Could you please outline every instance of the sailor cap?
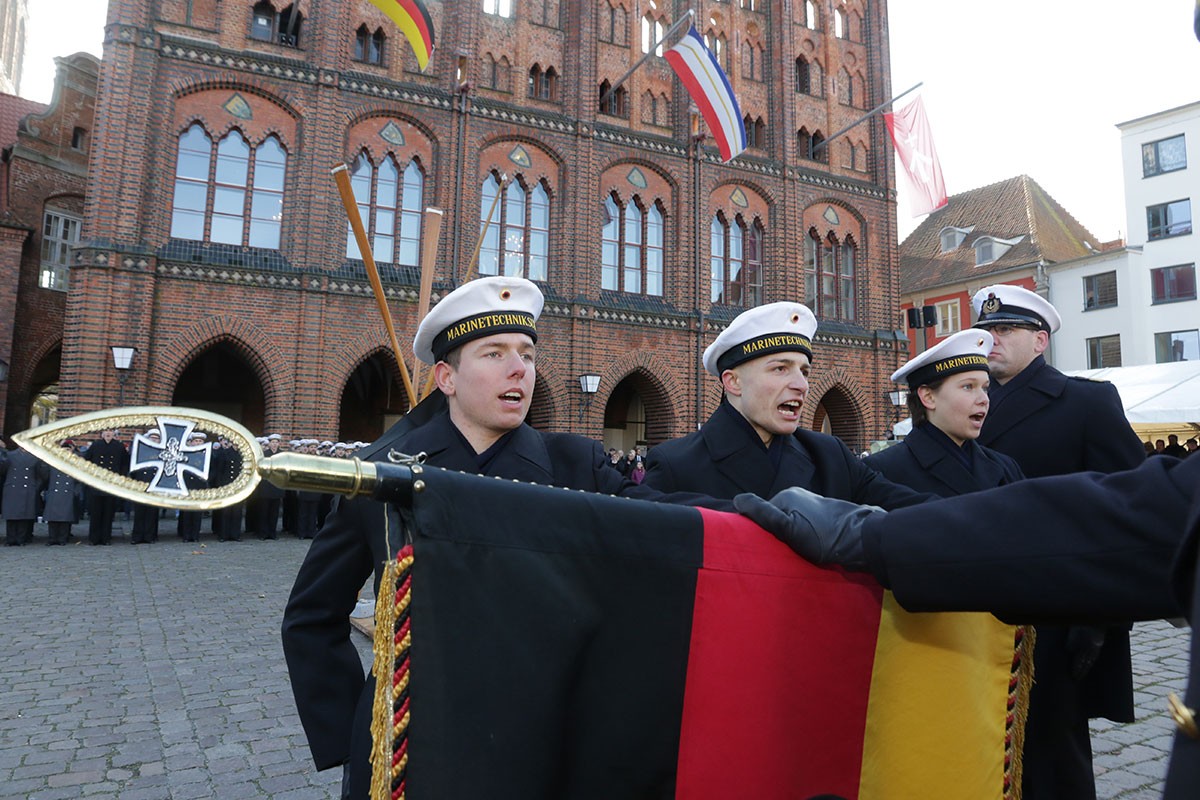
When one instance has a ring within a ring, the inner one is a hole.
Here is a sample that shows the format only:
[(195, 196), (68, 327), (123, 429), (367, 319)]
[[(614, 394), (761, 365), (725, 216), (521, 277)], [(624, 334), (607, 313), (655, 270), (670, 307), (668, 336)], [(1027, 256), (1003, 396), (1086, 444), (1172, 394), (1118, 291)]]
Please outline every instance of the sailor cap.
[(968, 329), (957, 332), (909, 361), (890, 376), (894, 383), (906, 383), (913, 389), (936, 381), (956, 373), (976, 370), (989, 371), (988, 358), (994, 343), (994, 336), (986, 329)]
[(1061, 317), (1053, 305), (1036, 293), (1019, 286), (1008, 284), (998, 284), (981, 288), (972, 298), (972, 304), (978, 318), (974, 326), (979, 328), (1002, 324), (1009, 325), (1031, 325), (1052, 334), (1058, 331), (1061, 326)]
[(524, 278), (501, 276), (477, 278), (450, 292), (429, 312), (419, 325), (413, 344), (414, 353), (423, 363), (434, 364), (444, 359), (451, 350), (472, 340), (500, 333), (524, 333), (537, 342), (536, 322), (544, 306), (544, 297), (536, 284)]
[(703, 355), (703, 365), (708, 372), (718, 377), (726, 370), (747, 361), (779, 352), (793, 351), (803, 353), (812, 359), (812, 339), (818, 324), (811, 310), (800, 302), (783, 301), (752, 308), (738, 315), (720, 335), (706, 349)]

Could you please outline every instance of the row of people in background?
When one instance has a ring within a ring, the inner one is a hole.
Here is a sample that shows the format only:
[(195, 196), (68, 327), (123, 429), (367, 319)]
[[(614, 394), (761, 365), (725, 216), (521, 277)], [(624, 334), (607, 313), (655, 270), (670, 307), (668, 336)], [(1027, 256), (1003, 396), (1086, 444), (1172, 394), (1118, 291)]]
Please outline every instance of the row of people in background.
[[(148, 544), (159, 540), (159, 524), (164, 514), (175, 514), (150, 505), (133, 503), (89, 487), (20, 448), (0, 449), (0, 482), (4, 486), (0, 514), (5, 519), (5, 545), (19, 546), (33, 542), (34, 524), (40, 519), (47, 523), (49, 530), (47, 545), (66, 545), (71, 537), (71, 526), (87, 517), (89, 545), (111, 545), (115, 515), (123, 509), (131, 520), (130, 544)], [(276, 539), (280, 530), (302, 538), (312, 538), (329, 510), (331, 496), (314, 493), (285, 492), (264, 481), (246, 503), (210, 512), (180, 511), (177, 530), (181, 541), (199, 542), (203, 517), (211, 516), (211, 532), (219, 541), (239, 541), (245, 531), (266, 539)], [(78, 443), (70, 438), (59, 442), (63, 448), (77, 453), (98, 467), (148, 483), (156, 470), (152, 467), (131, 469), (129, 449), (114, 429), (107, 429), (93, 442)], [(242, 471), (242, 457), (227, 438), (220, 437), (213, 445), (207, 480), (188, 474), (184, 477), (189, 490), (220, 487), (234, 482)], [(285, 442), (280, 434), (257, 437), (266, 457), (286, 450), (347, 459), (367, 443), (295, 439)], [(186, 444), (193, 447), (209, 443), (207, 434), (195, 431)], [(161, 436), (155, 427), (141, 433), (153, 443)]]
[(1200, 442), (1194, 437), (1187, 439), (1183, 446), (1179, 442), (1179, 437), (1174, 434), (1170, 434), (1167, 441), (1160, 439), (1155, 440), (1153, 444), (1148, 440), (1144, 442), (1145, 451), (1147, 456), (1165, 455), (1180, 458), (1185, 458), (1200, 449)]
[(615, 448), (608, 449), (609, 464), (623, 475), (627, 477), (636, 484), (642, 483), (646, 473), (646, 460), (648, 447), (640, 444), (637, 448), (630, 449), (627, 453)]

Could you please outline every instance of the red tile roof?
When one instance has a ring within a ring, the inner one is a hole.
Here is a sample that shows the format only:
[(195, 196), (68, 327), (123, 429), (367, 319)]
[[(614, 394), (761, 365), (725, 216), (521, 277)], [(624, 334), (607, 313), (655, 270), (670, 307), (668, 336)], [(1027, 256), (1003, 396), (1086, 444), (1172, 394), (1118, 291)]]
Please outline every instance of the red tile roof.
[[(954, 195), (942, 209), (929, 215), (900, 245), (900, 276), (902, 293), (909, 293), (976, 280), (981, 277), (1044, 260), (1049, 264), (1085, 256), (1090, 252), (1084, 241), (1099, 250), (1100, 242), (1027, 175), (1020, 175), (991, 185)], [(996, 261), (977, 267), (973, 245), (982, 235), (1007, 240), (1023, 237)], [(941, 253), (940, 232), (950, 226), (970, 230), (960, 246), (947, 253)]]
[(44, 113), (50, 106), (6, 93), (0, 93), (0, 148), (5, 148), (15, 143), (17, 138), (18, 123), (24, 117), (32, 113)]

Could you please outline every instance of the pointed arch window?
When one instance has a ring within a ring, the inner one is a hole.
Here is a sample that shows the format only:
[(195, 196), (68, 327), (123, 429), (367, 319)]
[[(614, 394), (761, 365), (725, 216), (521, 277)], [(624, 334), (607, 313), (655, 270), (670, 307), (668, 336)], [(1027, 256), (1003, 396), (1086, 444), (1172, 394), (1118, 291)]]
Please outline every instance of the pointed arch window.
[(604, 202), (605, 222), (602, 231), (602, 254), (601, 289), (653, 296), (662, 296), (664, 268), (664, 215), (659, 200), (646, 205), (640, 196), (635, 195), (626, 203), (622, 204), (611, 194)]
[(275, 136), (270, 136), (253, 148), (240, 131), (233, 129), (213, 147), (212, 139), (199, 123), (194, 123), (179, 138), (172, 205), (171, 236), (175, 238), (271, 249), (279, 249), (287, 157), (287, 152)]
[(856, 316), (857, 246), (852, 236), (848, 235), (840, 241), (832, 231), (822, 237), (814, 227), (805, 237), (804, 252), (805, 302), (818, 318), (827, 319), (854, 320)]
[(383, 51), (385, 39), (385, 35), (381, 27), (371, 33), (365, 24), (360, 26), (356, 32), (354, 58), (358, 61), (371, 64), (381, 64), (383, 60)]
[[(415, 267), (420, 263), (421, 216), (423, 205), (424, 175), (416, 159), (410, 160), (402, 173), (393, 154), (384, 155), (377, 169), (363, 152), (356, 158), (351, 170), (351, 185), (370, 244), (375, 262)], [(346, 258), (361, 259), (362, 255), (351, 230), (347, 225)]]
[(543, 71), (540, 65), (535, 64), (529, 71), (528, 92), (529, 97), (553, 102), (557, 100), (557, 72), (553, 66), (549, 67)]
[(664, 54), (661, 42), (666, 30), (664, 22), (660, 19), (656, 19), (647, 13), (641, 20), (641, 52), (645, 54), (650, 52), (652, 46), (657, 45), (654, 49), (655, 55), (660, 57)]
[(627, 44), (627, 13), (623, 7), (606, 2), (599, 4), (599, 41), (620, 45)]
[(753, 224), (748, 225), (740, 215), (729, 221), (721, 211), (713, 216), (710, 228), (710, 250), (711, 302), (750, 308), (762, 304), (763, 264), (763, 247), (764, 233), (760, 222), (756, 220)]
[(484, 13), (505, 18), (512, 18), (512, 0), (483, 0), (483, 9)]
[[(518, 276), (537, 281), (546, 281), (548, 277), (548, 261), (550, 214), (550, 196), (546, 185), (540, 181), (527, 187), (519, 174), (508, 186), (484, 235), (480, 251), (478, 270), (480, 275), (497, 275)], [(498, 177), (493, 172), (483, 182), (481, 194), (481, 232), (500, 188)]]
[(817, 12), (816, 4), (811, 0), (805, 0), (804, 4), (805, 12), (804, 24), (808, 29), (815, 30), (819, 29), (819, 18)]

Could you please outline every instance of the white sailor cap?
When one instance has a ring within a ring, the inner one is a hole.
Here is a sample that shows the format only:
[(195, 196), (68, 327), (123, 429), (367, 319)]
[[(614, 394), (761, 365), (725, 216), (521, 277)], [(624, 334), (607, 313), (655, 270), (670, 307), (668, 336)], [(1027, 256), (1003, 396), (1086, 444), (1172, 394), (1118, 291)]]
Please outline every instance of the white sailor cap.
[(265, 437), (268, 441), (273, 440), (282, 440), (283, 437), (277, 433), (273, 433), (266, 437)]
[(896, 383), (906, 382), (913, 389), (959, 372), (982, 370), (989, 371), (988, 358), (994, 343), (994, 336), (986, 329), (966, 329), (956, 333), (912, 359), (891, 375), (891, 380)]
[(197, 440), (203, 441), (207, 441), (208, 437), (206, 433), (199, 431), (193, 430), (188, 436), (188, 441)]
[(804, 353), (812, 360), (812, 338), (818, 326), (816, 318), (808, 307), (800, 303), (785, 301), (756, 307), (739, 314), (729, 325), (703, 352), (703, 365), (708, 372), (719, 377), (724, 371), (744, 362), (778, 352), (793, 351)]
[(998, 284), (981, 288), (972, 298), (972, 305), (978, 317), (974, 327), (984, 327), (1001, 324), (1012, 325), (1031, 325), (1052, 334), (1058, 331), (1061, 326), (1061, 317), (1052, 304), (1039, 295), (1022, 287), (1008, 284)]
[(500, 333), (524, 333), (537, 342), (536, 322), (544, 306), (544, 298), (538, 286), (525, 278), (494, 276), (475, 279), (450, 292), (427, 314), (418, 327), (413, 346), (415, 355), (424, 363), (435, 364), (455, 348), (472, 340)]

